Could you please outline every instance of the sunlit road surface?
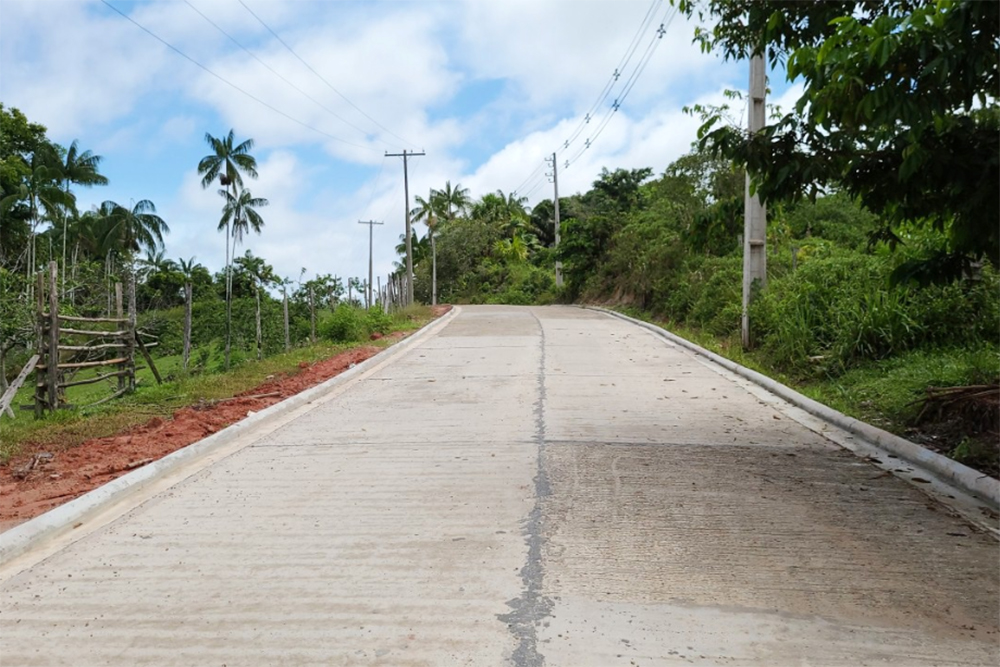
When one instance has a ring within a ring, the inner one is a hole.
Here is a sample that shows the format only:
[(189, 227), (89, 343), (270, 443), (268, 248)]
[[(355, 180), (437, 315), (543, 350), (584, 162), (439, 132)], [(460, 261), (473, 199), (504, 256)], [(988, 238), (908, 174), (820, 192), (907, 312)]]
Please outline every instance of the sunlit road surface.
[(390, 363), (120, 517), (0, 583), (0, 665), (229, 665), (559, 665), (564, 667), (634, 665), (1000, 665), (998, 544), (913, 487), (875, 467), (790, 418), (782, 405), (762, 401), (729, 375), (643, 329), (600, 313), (573, 308), (467, 307), (449, 324)]

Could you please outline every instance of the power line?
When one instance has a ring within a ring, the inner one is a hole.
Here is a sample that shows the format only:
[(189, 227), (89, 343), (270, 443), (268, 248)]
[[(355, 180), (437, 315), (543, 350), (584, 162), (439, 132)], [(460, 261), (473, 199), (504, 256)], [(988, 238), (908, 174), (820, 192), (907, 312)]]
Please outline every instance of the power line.
[(528, 175), (513, 191), (514, 192), (520, 192), (526, 184), (528, 184), (544, 167), (544, 162), (537, 166), (535, 170)]
[[(631, 40), (614, 72), (599, 94), (595, 102), (570, 136), (558, 147), (564, 150), (573, 144), (591, 122), (597, 109), (605, 102), (619, 80), (624, 70), (632, 60), (641, 42), (641, 38), (652, 24), (651, 19), (655, 17), (655, 11), (663, 0), (652, 0), (636, 32)], [(620, 92), (612, 105), (598, 123), (597, 128), (587, 139), (584, 146), (571, 159), (566, 161), (564, 168), (568, 168), (574, 162), (590, 147), (603, 130), (613, 114), (617, 112), (651, 57), (655, 46), (665, 33), (667, 27), (677, 13), (675, 8), (673, 14), (668, 21), (667, 16), (672, 9), (668, 9), (663, 15), (659, 27), (650, 41), (639, 62), (625, 81)], [(537, 178), (536, 174), (544, 167), (544, 162), (530, 173), (515, 191), (520, 192)], [(541, 184), (541, 180), (528, 190), (530, 194)]]
[(404, 139), (387, 128), (369, 115), (348, 98), (336, 88), (325, 78), (310, 65), (289, 45), (242, 0), (238, 0), (241, 5), (291, 53), (294, 56), (317, 77), (322, 81), (334, 92), (352, 107), (377, 126), (389, 134), (406, 144), (414, 146), (416, 145)]
[[(361, 133), (367, 140), (369, 133), (348, 120), (344, 118), (326, 106), (278, 72), (255, 54), (248, 48), (227, 32), (196, 7), (188, 0), (183, 0), (187, 5), (221, 33), (269, 71), (329, 114)], [(390, 144), (379, 138), (382, 143)]]
[(133, 19), (105, 0), (101, 0), (102, 3), (158, 41), (173, 51), (209, 74), (250, 99), (293, 122), (312, 131), (338, 142), (355, 147), (367, 150), (376, 150), (370, 147), (348, 141), (325, 132), (294, 117), (264, 101), (231, 82), (188, 55)]
[(638, 64), (628, 79), (619, 95), (596, 130), (587, 140), (583, 149), (581, 149), (573, 159), (567, 161), (566, 167), (571, 166), (593, 143), (598, 138), (633, 88), (651, 59), (654, 52), (670, 24), (677, 15), (676, 8), (667, 19), (667, 15), (672, 10), (664, 14), (664, 19), (657, 30), (656, 35), (652, 38)]
[(569, 138), (563, 142), (563, 149), (568, 149), (572, 145), (592, 119), (593, 115), (608, 97), (614, 85), (619, 79), (623, 70), (627, 67), (638, 47), (641, 37), (649, 27), (650, 21), (655, 15), (654, 10), (663, 0), (653, 0), (637, 30), (618, 65), (593, 104), (589, 109), (581, 122)]
[(367, 214), (373, 202), (376, 192), (379, 180), (385, 164), (386, 159), (384, 155), (383, 157), (376, 178), (374, 181), (368, 202), (365, 208), (365, 213)]

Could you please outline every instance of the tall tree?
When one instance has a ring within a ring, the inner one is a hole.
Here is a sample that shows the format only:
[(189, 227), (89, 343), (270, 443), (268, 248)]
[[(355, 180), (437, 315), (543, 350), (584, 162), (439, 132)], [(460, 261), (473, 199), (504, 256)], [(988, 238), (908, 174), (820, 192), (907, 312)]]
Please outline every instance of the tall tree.
[[(255, 157), (249, 153), (255, 145), (252, 138), (237, 144), (233, 128), (226, 137), (220, 138), (213, 137), (210, 133), (205, 133), (205, 139), (213, 152), (201, 159), (198, 165), (198, 172), (202, 177), (202, 188), (208, 188), (217, 178), (224, 189), (220, 191), (229, 203), (228, 196), (238, 200), (238, 190), (243, 184), (242, 174), (257, 178), (257, 165)], [(225, 358), (225, 365), (228, 370), (230, 359), (231, 337), (231, 307), (232, 289), (229, 221), (225, 221), (226, 239), (226, 286), (227, 316)], [(220, 223), (220, 230), (224, 224)]]
[(104, 237), (104, 246), (124, 256), (131, 274), (135, 276), (135, 253), (145, 250), (155, 257), (157, 252), (163, 249), (163, 234), (169, 232), (169, 225), (157, 214), (155, 204), (149, 200), (141, 200), (128, 207), (109, 200), (102, 203), (101, 210), (105, 217), (108, 225)]
[[(251, 230), (259, 234), (264, 224), (263, 220), (257, 209), (268, 205), (268, 200), (261, 198), (254, 198), (249, 189), (240, 187), (235, 194), (231, 194), (226, 190), (220, 188), (219, 193), (226, 201), (219, 227), (220, 232), (224, 226), (229, 234), (230, 227), (233, 238), (233, 254), (238, 243), (242, 242), (244, 234)], [(226, 360), (227, 368), (229, 361), (232, 299), (232, 275), (228, 278), (227, 301), (227, 327)], [(259, 287), (255, 291), (257, 302), (257, 313), (259, 325)], [(258, 339), (258, 359), (261, 355), (260, 343)], [(247, 251), (248, 258), (251, 252)]]
[(230, 228), (233, 239), (234, 255), (236, 245), (242, 242), (244, 235), (250, 231), (260, 234), (265, 223), (257, 209), (268, 206), (269, 202), (264, 198), (254, 198), (249, 188), (240, 188), (235, 195), (231, 194), (226, 190), (220, 190), (219, 194), (224, 197), (225, 203), (218, 229)]
[(436, 228), (441, 215), (441, 209), (444, 203), (444, 199), (441, 192), (431, 189), (427, 200), (419, 196), (415, 197), (416, 206), (411, 213), (412, 219), (416, 222), (424, 222), (428, 229), (428, 236), (430, 241), (432, 264), (431, 298), (433, 306), (437, 304), (437, 265), (435, 235)]
[(461, 186), (461, 184), (457, 184), (453, 187), (449, 179), (446, 183), (444, 188), (438, 191), (436, 195), (440, 201), (445, 219), (449, 221), (454, 220), (456, 216), (463, 214), (468, 210), (472, 203), (468, 189)]
[[(108, 179), (97, 171), (103, 156), (95, 155), (89, 150), (80, 152), (78, 148), (78, 141), (74, 140), (66, 151), (59, 169), (65, 193), (72, 198), (70, 188), (71, 184), (81, 185), (85, 187), (108, 184)], [(63, 213), (62, 248), (62, 290), (65, 295), (65, 282), (67, 270), (67, 252), (68, 224), (70, 216), (70, 211), (64, 208)], [(73, 201), (75, 209), (75, 197)]]
[(803, 92), (792, 110), (776, 117), (751, 137), (736, 127), (717, 127), (722, 115), (709, 112), (700, 133), (703, 145), (747, 168), (757, 193), (770, 202), (817, 195), (826, 185), (843, 188), (879, 217), (881, 227), (873, 232), (873, 239), (899, 243), (898, 228), (905, 222), (946, 231), (949, 244), (925, 258), (924, 268), (942, 280), (966, 274), (970, 260), (985, 256), (1000, 263), (1000, 202), (994, 193), (1000, 178), (1000, 109), (995, 102), (1000, 80), (997, 45), (1000, 40), (1000, 3), (970, 0), (833, 2), (785, 2), (778, 0), (675, 0), (683, 12), (701, 19), (695, 37), (706, 51), (717, 50), (727, 59), (742, 59), (764, 53), (774, 65), (783, 60), (788, 80), (802, 85)]
[(189, 259), (180, 259), (178, 264), (180, 272), (184, 279), (185, 305), (185, 314), (183, 340), (183, 368), (186, 372), (189, 363), (191, 346), (192, 315), (193, 291), (194, 277), (199, 268), (203, 269), (202, 265), (196, 263), (194, 256)]
[(27, 216), (30, 223), (28, 246), (25, 251), (26, 257), (25, 273), (28, 278), (27, 289), (31, 292), (32, 282), (30, 278), (37, 265), (36, 246), (37, 229), (45, 216), (52, 219), (57, 215), (60, 207), (71, 206), (73, 202), (72, 197), (59, 187), (59, 170), (53, 166), (55, 155), (54, 147), (44, 142), (33, 151), (26, 175), (14, 189), (0, 200), (0, 215), (7, 217), (17, 205), (27, 206)]
[(256, 336), (257, 358), (259, 362), (262, 358), (262, 333), (261, 310), (261, 292), (264, 285), (275, 282), (276, 278), (272, 267), (264, 262), (264, 258), (252, 256), (251, 250), (247, 250), (244, 256), (236, 259), (235, 263), (252, 277), (254, 281), (254, 289), (256, 305)]

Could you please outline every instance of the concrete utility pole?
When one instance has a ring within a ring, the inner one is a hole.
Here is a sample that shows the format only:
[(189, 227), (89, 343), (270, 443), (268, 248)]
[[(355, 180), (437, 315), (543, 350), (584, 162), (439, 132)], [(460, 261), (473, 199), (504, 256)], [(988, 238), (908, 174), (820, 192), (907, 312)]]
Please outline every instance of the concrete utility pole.
[[(766, 285), (766, 211), (756, 194), (751, 197), (750, 188), (750, 177), (747, 173), (745, 197), (744, 252), (742, 298), (742, 322), (741, 331), (743, 348), (750, 348), (749, 309), (753, 288), (763, 289)], [(763, 54), (752, 56), (750, 63), (749, 116), (749, 131), (751, 135), (763, 128), (765, 123), (765, 70)]]
[(373, 304), (372, 295), (373, 273), (373, 227), (376, 225), (383, 225), (383, 222), (369, 221), (359, 221), (359, 224), (364, 224), (369, 226), (369, 269), (368, 276), (367, 301), (369, 308)]
[[(554, 151), (551, 158), (552, 169), (551, 178), (554, 185), (554, 227), (555, 247), (557, 251), (560, 243), (560, 210), (558, 186), (557, 154)], [(555, 264), (555, 272), (556, 286), (561, 287), (563, 283), (561, 262), (557, 260)]]
[(404, 169), (405, 225), (406, 265), (407, 280), (406, 281), (406, 294), (408, 303), (413, 303), (413, 273), (412, 250), (411, 227), (410, 212), (408, 194), (408, 176), (407, 161), (409, 157), (426, 155), (423, 151), (419, 152), (409, 152), (404, 149), (402, 153), (385, 153), (385, 157), (402, 157)]

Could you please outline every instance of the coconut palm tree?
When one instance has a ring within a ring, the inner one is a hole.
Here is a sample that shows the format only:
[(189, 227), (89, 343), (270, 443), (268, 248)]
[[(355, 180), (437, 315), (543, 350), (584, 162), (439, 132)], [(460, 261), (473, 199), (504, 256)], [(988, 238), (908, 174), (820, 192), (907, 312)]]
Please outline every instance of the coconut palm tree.
[(432, 278), (431, 291), (432, 305), (437, 305), (437, 284), (435, 232), (441, 215), (441, 208), (445, 202), (440, 192), (431, 189), (427, 200), (417, 195), (415, 198), (416, 206), (411, 213), (412, 219), (417, 222), (422, 221), (427, 225), (431, 251), (432, 265)]
[(184, 279), (185, 305), (185, 314), (183, 340), (183, 369), (186, 371), (188, 367), (190, 357), (191, 341), (192, 319), (193, 287), (194, 273), (199, 269), (204, 268), (201, 264), (195, 262), (195, 256), (188, 259), (180, 259), (178, 264), (179, 270)]
[(225, 198), (225, 204), (223, 210), (223, 215), (218, 228), (220, 232), (224, 226), (232, 229), (234, 255), (236, 245), (242, 242), (244, 235), (251, 230), (259, 235), (265, 223), (261, 215), (256, 209), (266, 207), (269, 203), (267, 199), (254, 197), (248, 188), (240, 188), (237, 193), (231, 194), (225, 190), (219, 190), (219, 194)]
[(255, 283), (254, 288), (256, 303), (256, 335), (257, 357), (258, 362), (262, 359), (262, 333), (261, 310), (261, 291), (264, 284), (275, 282), (276, 278), (272, 267), (264, 262), (264, 258), (252, 256), (251, 250), (247, 250), (244, 256), (235, 259), (234, 263), (238, 265), (252, 277)]
[(155, 204), (149, 200), (140, 200), (130, 208), (109, 200), (103, 202), (100, 209), (110, 223), (105, 233), (104, 244), (106, 248), (111, 248), (124, 254), (133, 266), (135, 253), (144, 250), (154, 254), (163, 247), (163, 234), (169, 232), (169, 226), (156, 212)]
[[(263, 198), (254, 198), (248, 188), (240, 188), (237, 193), (231, 194), (225, 190), (220, 189), (219, 194), (225, 197), (226, 202), (218, 229), (230, 229), (233, 237), (233, 255), (237, 244), (241, 242), (245, 233), (251, 230), (259, 235), (264, 224), (264, 220), (256, 209), (268, 206), (268, 201)], [(230, 343), (232, 296), (232, 279), (230, 275), (227, 293), (227, 336), (225, 352), (226, 365), (228, 369), (230, 354)], [(259, 325), (259, 288), (257, 293), (258, 321)], [(260, 343), (258, 339), (258, 359), (261, 355)], [(251, 252), (247, 251), (248, 258)]]
[[(237, 189), (243, 186), (243, 173), (252, 178), (257, 178), (257, 158), (250, 154), (254, 144), (253, 138), (237, 144), (235, 132), (230, 129), (229, 134), (221, 138), (214, 137), (206, 131), (205, 141), (213, 151), (198, 161), (198, 172), (201, 176), (201, 187), (207, 188), (218, 178), (223, 188), (232, 190), (232, 197), (238, 197)], [(229, 251), (229, 228), (226, 224), (226, 304), (232, 300), (233, 285), (232, 276), (232, 258)], [(226, 322), (226, 368), (229, 368), (229, 352), (230, 324), (228, 316)], [(219, 224), (220, 231), (224, 225)]]
[[(97, 185), (108, 185), (108, 179), (99, 173), (98, 168), (103, 156), (95, 155), (89, 150), (79, 152), (77, 140), (74, 140), (66, 151), (59, 169), (65, 194), (71, 198), (70, 185), (75, 184), (90, 187)], [(67, 270), (67, 244), (69, 212), (63, 210), (62, 259), (62, 291), (65, 296), (65, 282)]]
[(25, 271), (29, 296), (32, 292), (33, 283), (31, 276), (37, 266), (36, 243), (37, 229), (44, 217), (55, 218), (60, 207), (72, 206), (74, 202), (72, 196), (59, 188), (59, 171), (53, 166), (54, 158), (54, 149), (50, 146), (46, 149), (40, 147), (33, 154), (27, 175), (13, 192), (6, 194), (0, 201), (0, 214), (5, 215), (17, 204), (27, 205), (27, 216), (30, 224)]
[[(234, 199), (238, 198), (238, 190), (243, 184), (242, 174), (246, 174), (252, 178), (258, 178), (256, 158), (250, 152), (254, 146), (254, 140), (250, 138), (236, 145), (234, 130), (232, 129), (224, 138), (215, 138), (209, 133), (205, 133), (205, 139), (213, 152), (199, 160), (198, 172), (202, 177), (201, 186), (207, 189), (217, 178), (224, 189), (218, 191), (226, 197), (231, 195)], [(224, 223), (220, 221), (219, 230), (225, 227), (226, 235), (226, 290), (227, 312), (225, 364), (228, 370), (230, 357), (231, 323), (231, 303), (232, 289), (230, 244), (230, 228), (224, 212), (223, 217)]]
[(440, 209), (443, 213), (446, 220), (450, 221), (459, 215), (464, 213), (471, 205), (472, 201), (469, 195), (469, 190), (457, 183), (453, 188), (449, 180), (447, 181), (445, 187), (436, 192), (441, 204)]
[(158, 250), (151, 250), (147, 249), (145, 258), (139, 259), (137, 263), (140, 267), (136, 276), (143, 278), (147, 278), (158, 273), (169, 273), (178, 271), (178, 264), (173, 260), (165, 257), (165, 250), (161, 248)]

